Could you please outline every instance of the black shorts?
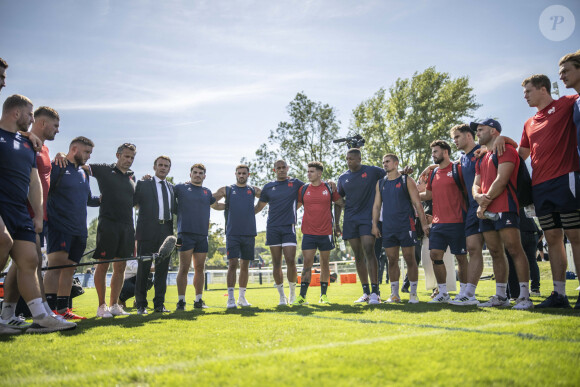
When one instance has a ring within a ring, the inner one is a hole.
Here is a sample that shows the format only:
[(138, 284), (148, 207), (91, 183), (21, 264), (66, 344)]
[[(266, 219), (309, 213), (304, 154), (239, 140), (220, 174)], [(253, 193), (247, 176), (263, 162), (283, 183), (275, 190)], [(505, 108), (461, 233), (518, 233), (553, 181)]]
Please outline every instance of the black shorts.
[(48, 231), (48, 246), (47, 253), (49, 254), (60, 251), (66, 251), (68, 254), (68, 259), (76, 263), (79, 263), (85, 250), (87, 237), (70, 235), (59, 231), (52, 227), (50, 227)]
[(98, 224), (97, 230), (96, 247), (93, 257), (97, 259), (127, 258), (134, 256), (135, 247), (134, 228), (132, 224), (126, 224), (113, 221), (106, 218), (100, 218)]
[(0, 214), (8, 232), (13, 240), (19, 240), (28, 241), (36, 244), (36, 235), (32, 220), (29, 214), (26, 206), (15, 206), (4, 203), (0, 203)]
[(243, 260), (254, 260), (255, 240), (255, 236), (229, 236), (226, 238), (226, 242), (227, 258), (230, 259), (240, 258)]

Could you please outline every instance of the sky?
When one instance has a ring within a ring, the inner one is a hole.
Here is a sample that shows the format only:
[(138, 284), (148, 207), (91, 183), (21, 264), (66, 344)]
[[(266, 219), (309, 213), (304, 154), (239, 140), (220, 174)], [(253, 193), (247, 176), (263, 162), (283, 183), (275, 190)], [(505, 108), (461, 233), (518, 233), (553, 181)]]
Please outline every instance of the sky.
[[(164, 153), (172, 158), (171, 176), (178, 182), (189, 181), (189, 166), (200, 161), (208, 168), (204, 185), (214, 191), (223, 186), (235, 183), (234, 170), (242, 157), (250, 158), (280, 121), (288, 120), (286, 106), (300, 91), (311, 99), (336, 107), (343, 135), (348, 131), (353, 109), (382, 87), (389, 88), (399, 78), (406, 78), (431, 66), (454, 77), (468, 76), (478, 103), (482, 105), (475, 113), (476, 118), (496, 117), (502, 125), (504, 134), (519, 141), (525, 120), (534, 114), (523, 98), (521, 81), (532, 74), (543, 73), (559, 83), (560, 95), (571, 94), (558, 79), (558, 60), (565, 54), (580, 49), (580, 2), (576, 0), (556, 1), (519, 0), (357, 1), (211, 1), (177, 0), (153, 1), (0, 0), (0, 56), (9, 63), (6, 88), (1, 91), (1, 100), (14, 93), (26, 95), (37, 106), (45, 105), (57, 109), (61, 117), (60, 132), (48, 145), (52, 155), (67, 150), (71, 139), (82, 134), (96, 143), (90, 162), (114, 163), (116, 146), (128, 141), (137, 145), (137, 155), (132, 168), (138, 177), (151, 172), (154, 158)], [(212, 210), (212, 220), (223, 225), (223, 214)], [(258, 216), (258, 230), (265, 230), (265, 217)], [(89, 208), (89, 220), (97, 216), (97, 210)]]

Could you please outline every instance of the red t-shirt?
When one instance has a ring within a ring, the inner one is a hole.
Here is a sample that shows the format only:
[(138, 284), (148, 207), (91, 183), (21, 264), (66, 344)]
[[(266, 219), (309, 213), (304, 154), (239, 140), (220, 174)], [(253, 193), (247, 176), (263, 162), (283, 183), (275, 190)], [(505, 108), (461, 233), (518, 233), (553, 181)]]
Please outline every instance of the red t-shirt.
[(532, 185), (536, 185), (548, 180), (553, 179), (579, 169), (579, 162), (577, 150), (576, 130), (573, 120), (573, 107), (578, 95), (564, 96), (553, 102), (526, 121), (520, 143), (521, 147), (529, 148), (531, 152), (532, 180)]
[[(49, 150), (47, 146), (43, 144), (41, 151), (37, 153), (36, 160), (37, 158), (37, 167), (42, 187), (43, 193), (43, 212), (44, 210), (43, 218), (46, 222), (47, 218), (47, 201), (48, 193), (50, 185), (50, 178), (52, 166), (49, 154)], [(31, 207), (29, 202), (28, 207), (29, 213), (32, 218), (34, 217), (34, 212)]]
[[(461, 192), (457, 186), (452, 174), (452, 164), (449, 164), (445, 169), (438, 168), (434, 177), (431, 180), (432, 174), (429, 178), (426, 189), (432, 192), (433, 214), (433, 223), (447, 224), (448, 223), (464, 223), (465, 201)], [(461, 172), (461, 166), (458, 164), (458, 171)]]
[[(298, 192), (298, 201), (304, 204), (304, 212), (301, 229), (303, 234), (316, 235), (332, 235), (332, 218), (330, 193), (324, 182), (318, 186), (308, 185), (303, 199), (302, 196), (303, 187)], [(332, 195), (332, 202), (339, 200), (341, 197), (336, 190)]]
[[(503, 192), (499, 196), (495, 198), (487, 208), (487, 211), (496, 213), (505, 212), (512, 212), (519, 213), (519, 205), (516, 193), (508, 184)], [(493, 162), (492, 152), (487, 152), (480, 163), (476, 163), (476, 176), (481, 175), (481, 187), (482, 193), (486, 194), (489, 190), (491, 185), (495, 180), (497, 176), (497, 170)], [(517, 190), (517, 177), (520, 160), (517, 151), (512, 147), (508, 145), (503, 155), (498, 157), (498, 166), (506, 162), (510, 162), (514, 164), (514, 169), (511, 175), (510, 181), (513, 187)]]

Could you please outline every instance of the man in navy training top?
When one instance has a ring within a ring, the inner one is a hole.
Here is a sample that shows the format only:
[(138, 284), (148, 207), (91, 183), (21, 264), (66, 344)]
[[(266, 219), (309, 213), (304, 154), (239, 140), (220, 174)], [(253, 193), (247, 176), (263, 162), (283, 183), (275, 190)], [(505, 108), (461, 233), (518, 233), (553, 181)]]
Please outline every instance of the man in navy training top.
[(236, 272), (239, 264), (240, 269), (239, 280), (239, 294), (237, 305), (241, 307), (247, 307), (252, 305), (245, 298), (246, 289), (248, 281), (250, 261), (254, 260), (255, 238), (257, 234), (254, 207), (255, 198), (260, 198), (261, 189), (248, 185), (249, 168), (246, 164), (237, 165), (235, 172), (236, 184), (218, 189), (215, 196), (217, 200), (225, 198), (225, 203), (220, 203), (219, 209), (225, 210), (226, 224), (226, 246), (228, 262), (227, 282), (228, 292), (227, 309), (236, 308), (236, 302), (234, 295), (234, 290), (236, 282)]
[[(580, 49), (576, 52), (565, 55), (559, 62), (559, 70), (560, 78), (567, 88), (572, 88), (580, 95)], [(580, 155), (580, 96), (576, 100), (573, 109), (573, 119), (576, 132), (577, 143)], [(578, 273), (580, 269), (580, 254), (574, 254), (576, 273)], [(580, 309), (580, 293), (575, 305), (575, 309)], [(579, 277), (578, 276), (580, 282), (580, 275)]]
[[(136, 154), (135, 144), (125, 143), (118, 147), (116, 154), (117, 162), (113, 164), (89, 164), (92, 175), (97, 179), (101, 195), (101, 201), (97, 231), (97, 244), (93, 258), (107, 260), (118, 258), (127, 258), (133, 256), (135, 247), (134, 238), (133, 211), (133, 198), (135, 190), (135, 182), (134, 173), (130, 169)], [(110, 284), (110, 307), (105, 303), (106, 289), (106, 279), (109, 263), (98, 264), (95, 271), (94, 280), (98, 296), (99, 306), (97, 312), (97, 317), (107, 318), (120, 315), (129, 315), (118, 302), (119, 295), (123, 284), (126, 261), (113, 262), (113, 271)]]
[[(18, 290), (27, 304), (33, 317), (33, 324), (31, 325), (14, 316), (16, 304), (4, 302), (0, 321), (4, 333), (17, 333), (16, 327), (38, 333), (74, 329), (76, 324), (54, 317), (43, 303), (37, 276), (38, 257), (36, 249), (36, 234), (43, 229), (42, 189), (36, 166), (36, 156), (30, 141), (21, 136), (18, 131), (26, 131), (34, 121), (32, 101), (22, 95), (12, 95), (4, 101), (0, 123), (0, 216), (2, 220), (0, 234), (7, 234), (12, 242), (9, 252), (15, 262), (11, 269), (16, 271), (16, 276), (7, 278), (5, 284), (6, 297), (10, 299), (10, 282), (16, 280), (17, 275)], [(34, 209), (35, 218), (31, 219), (27, 209), (27, 198)]]
[[(363, 295), (354, 303), (380, 304), (380, 292), (378, 284), (378, 263), (374, 250), (375, 238), (372, 232), (372, 212), (375, 196), (375, 186), (378, 180), (384, 177), (386, 172), (381, 168), (361, 164), (361, 153), (359, 149), (353, 148), (347, 151), (346, 159), (349, 170), (343, 173), (338, 179), (338, 192), (345, 200), (344, 219), (342, 236), (343, 240), (348, 241), (355, 254), (355, 262), (357, 270), (363, 289)], [(335, 233), (341, 234), (340, 221), (342, 207), (335, 205)], [(369, 276), (371, 285), (369, 289)]]
[[(52, 165), (51, 178), (51, 186), (48, 196), (48, 233), (47, 240), (48, 266), (74, 265), (79, 263), (86, 248), (87, 232), (87, 205), (94, 207), (99, 206), (100, 198), (91, 194), (89, 176), (82, 168), (90, 158), (94, 145), (92, 141), (85, 137), (79, 136), (71, 141), (67, 157), (68, 165), (64, 168), (59, 167), (56, 163)], [(75, 268), (71, 267), (61, 269), (47, 270), (44, 279), (45, 290), (50, 299), (55, 301), (51, 308), (68, 320), (85, 319), (84, 317), (74, 314), (69, 307), (71, 290)]]
[[(530, 271), (526, 255), (521, 244), (519, 228), (519, 205), (516, 193), (517, 177), (520, 161), (518, 154), (514, 147), (508, 145), (501, 157), (493, 154), (491, 150), (476, 165), (476, 175), (472, 189), (474, 198), (478, 203), (477, 215), (480, 220), (480, 229), (492, 257), (494, 273), (496, 281), (496, 294), (490, 298), (488, 302), (479, 304), (480, 307), (492, 307), (511, 306), (506, 293), (508, 278), (508, 266), (505, 250), (509, 252), (513, 260), (519, 282), (520, 294), (513, 309), (531, 309), (533, 305), (529, 298), (529, 283)], [(495, 140), (501, 132), (501, 125), (495, 120), (489, 119), (479, 123), (471, 123), (472, 127), (477, 125), (477, 133), (480, 144), (492, 149)], [(498, 162), (496, 167), (494, 160)]]
[[(438, 295), (429, 303), (446, 303), (450, 301), (446, 283), (447, 272), (444, 265), (443, 256), (448, 247), (457, 260), (460, 283), (465, 283), (467, 275), (467, 268), (466, 245), (464, 231), (464, 224), (466, 209), (466, 204), (463, 194), (457, 185), (453, 176), (453, 165), (450, 159), (451, 148), (448, 143), (442, 140), (435, 140), (430, 145), (434, 162), (439, 167), (432, 173), (427, 182), (426, 191), (421, 193), (420, 197), (422, 201), (433, 200), (433, 219), (429, 237), (430, 258), (433, 262), (433, 269), (438, 285)], [(461, 165), (456, 165), (458, 173), (461, 179)]]
[[(400, 303), (399, 288), (400, 269), (399, 264), (399, 248), (401, 248), (407, 267), (407, 271), (410, 284), (410, 292), (409, 303), (418, 303), (417, 289), (418, 277), (418, 267), (415, 257), (416, 236), (415, 223), (415, 212), (419, 216), (425, 235), (429, 235), (429, 226), (426, 219), (415, 181), (409, 176), (404, 176), (398, 171), (399, 159), (395, 154), (386, 154), (383, 158), (383, 167), (387, 174), (383, 179), (377, 182), (373, 210), (373, 235), (378, 238), (382, 237), (382, 244), (388, 259), (389, 277), (391, 281), (391, 296), (387, 299), (386, 303)], [(382, 230), (378, 227), (381, 209), (382, 209)]]
[(311, 279), (311, 271), (317, 248), (320, 253), (320, 275), (321, 295), (318, 303), (330, 304), (327, 293), (330, 277), (330, 269), (329, 265), (330, 251), (334, 249), (332, 204), (343, 206), (344, 201), (335, 189), (329, 184), (322, 181), (323, 164), (319, 162), (310, 162), (308, 166), (307, 176), (310, 183), (303, 187), (298, 194), (299, 203), (304, 204), (304, 212), (301, 229), (303, 234), (302, 247), (304, 262), (301, 279), (300, 294), (292, 305), (300, 305), (307, 304), (306, 295)]
[[(259, 200), (255, 207), (255, 214), (259, 213), (269, 203), (266, 237), (266, 243), (270, 248), (272, 259), (274, 280), (280, 297), (279, 305), (293, 304), (296, 296), (295, 291), (297, 276), (295, 257), (297, 240), (295, 232), (297, 200), (297, 193), (304, 184), (302, 181), (288, 176), (288, 164), (283, 160), (278, 160), (273, 164), (277, 179), (265, 185), (262, 189)], [(285, 297), (283, 283), (282, 260), (282, 252), (287, 266), (287, 277), (289, 284), (289, 300)]]
[(210, 216), (210, 207), (215, 209), (219, 207), (211, 191), (201, 185), (206, 177), (206, 169), (203, 164), (197, 163), (190, 168), (190, 182), (177, 184), (174, 189), (176, 205), (178, 237), (181, 241), (179, 256), (180, 263), (177, 278), (178, 296), (177, 311), (184, 311), (186, 304), (185, 297), (187, 285), (187, 277), (193, 258), (194, 274), (193, 283), (196, 295), (193, 307), (197, 309), (207, 308), (202, 298), (204, 285), (204, 271), (208, 248), (208, 236)]

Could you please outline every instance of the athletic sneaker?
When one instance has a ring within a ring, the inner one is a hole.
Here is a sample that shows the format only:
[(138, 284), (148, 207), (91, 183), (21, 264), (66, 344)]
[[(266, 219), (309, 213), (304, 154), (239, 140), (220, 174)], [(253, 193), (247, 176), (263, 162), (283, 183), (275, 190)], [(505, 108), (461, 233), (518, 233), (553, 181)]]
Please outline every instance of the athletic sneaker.
[(296, 300), (290, 305), (297, 306), (304, 305), (308, 305), (308, 303), (305, 298), (300, 295), (296, 298)]
[(23, 333), (24, 331), (23, 329), (19, 329), (11, 328), (1, 325), (0, 326), (0, 335), (11, 335)]
[(246, 297), (239, 297), (237, 303), (238, 306), (243, 307), (249, 307), (252, 305), (244, 298)]
[(208, 307), (202, 299), (198, 300), (200, 301), (194, 301), (194, 309), (203, 309), (208, 308)]
[(481, 307), (504, 307), (511, 306), (510, 300), (507, 298), (502, 297), (497, 295), (495, 295), (491, 297), (490, 296), (489, 300), (483, 303), (479, 303), (478, 306)]
[(25, 330), (31, 326), (31, 324), (26, 322), (23, 318), (12, 316), (11, 318), (7, 320), (2, 320), (0, 317), (0, 326), (1, 326), (12, 329), (16, 329)]
[(27, 330), (26, 333), (49, 333), (59, 331), (71, 330), (76, 328), (77, 324), (69, 321), (57, 319), (57, 318), (48, 315), (44, 315), (42, 318), (34, 319), (33, 322)]
[(296, 299), (296, 294), (294, 293), (289, 295), (288, 304), (292, 305)]
[(397, 295), (392, 295), (384, 302), (389, 303), (399, 303), (401, 302), (401, 298)]
[(419, 300), (417, 295), (415, 294), (410, 294), (408, 303), (412, 304), (416, 304), (419, 303)]
[(380, 297), (375, 293), (371, 293), (371, 294), (369, 297), (368, 305), (377, 305), (381, 303)]
[(462, 293), (458, 293), (450, 302), (451, 304), (451, 301), (457, 301), (463, 297), (464, 295)]
[(279, 306), (288, 305), (289, 303), (288, 298), (284, 296), (285, 297), (281, 297), (279, 301)]
[(474, 296), (468, 297), (470, 296), (463, 295), (462, 297), (458, 299), (457, 297), (453, 300), (449, 302), (450, 304), (455, 305), (463, 306), (474, 305), (479, 305), (479, 301)]
[(552, 292), (550, 296), (541, 303), (535, 306), (538, 308), (571, 308), (569, 301), (566, 295), (561, 295), (556, 292)]
[(71, 312), (73, 311), (69, 308), (68, 307), (64, 313), (58, 313), (57, 311), (53, 311), (54, 314), (57, 315), (61, 316), (66, 320), (82, 320), (86, 319), (86, 317), (77, 315), (75, 313)]
[(530, 296), (538, 297), (541, 296), (540, 290), (538, 289), (533, 289), (531, 290), (530, 291)]
[(237, 307), (236, 302), (234, 298), (228, 298), (226, 308), (229, 309), (236, 309)]
[(325, 294), (321, 295), (321, 296), (319, 300), (319, 303), (326, 304), (330, 304), (330, 302), (327, 295)]
[(121, 305), (117, 304), (115, 304), (109, 308), (109, 312), (114, 316), (117, 316), (130, 315), (130, 313), (126, 312)]
[(529, 298), (519, 298), (515, 301), (515, 305), (511, 308), (517, 310), (522, 310), (533, 309), (534, 307), (533, 303), (532, 302)]
[(431, 300), (427, 302), (429, 303), (449, 303), (450, 299), (450, 297), (447, 293), (443, 293), (441, 294), (436, 294), (438, 295)]
[(97, 314), (96, 316), (98, 317), (105, 318), (109, 318), (113, 317), (113, 316), (109, 310), (109, 309), (106, 304), (103, 304), (98, 307)]
[(365, 294), (363, 294), (360, 298), (353, 302), (356, 303), (368, 303), (370, 298), (369, 295)]
[(177, 304), (176, 305), (176, 311), (185, 311), (186, 302), (183, 300), (179, 300)]

